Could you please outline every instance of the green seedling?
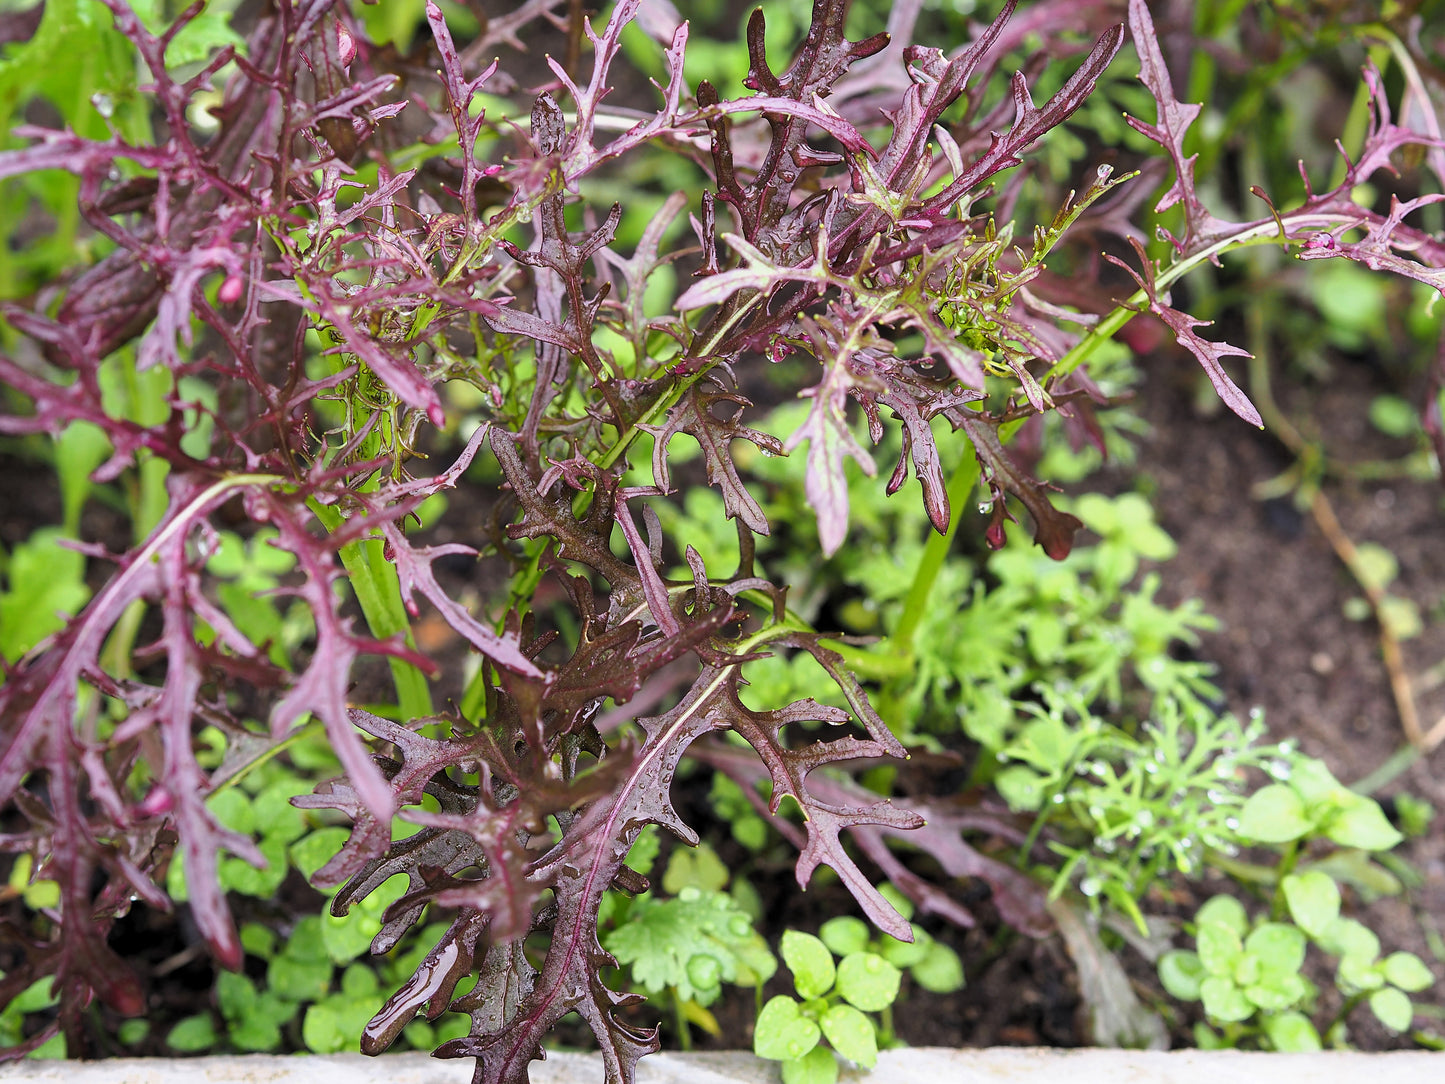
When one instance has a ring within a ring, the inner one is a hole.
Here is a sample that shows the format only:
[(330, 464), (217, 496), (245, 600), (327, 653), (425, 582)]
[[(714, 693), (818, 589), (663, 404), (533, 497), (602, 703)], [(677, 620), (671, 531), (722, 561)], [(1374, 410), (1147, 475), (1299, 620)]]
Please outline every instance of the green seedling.
[(839, 1075), (835, 1052), (867, 1070), (876, 1065), (880, 1028), (868, 1014), (889, 1010), (899, 993), (902, 971), (882, 956), (867, 950), (848, 953), (837, 961), (825, 942), (812, 935), (791, 930), (784, 933), (779, 951), (792, 974), (797, 998), (781, 994), (770, 999), (759, 1013), (754, 1032), (754, 1052), (761, 1057), (782, 1062), (783, 1084), (833, 1084)]
[[(817, 934), (831, 952), (843, 959), (861, 953), (872, 953), (886, 960), (924, 990), (939, 994), (953, 993), (965, 985), (963, 963), (952, 947), (938, 941), (918, 924), (909, 922), (914, 941), (905, 942), (886, 934), (878, 934), (864, 921), (852, 916), (839, 916), (824, 923)], [(878, 889), (907, 920), (915, 914), (913, 904), (886, 883)]]

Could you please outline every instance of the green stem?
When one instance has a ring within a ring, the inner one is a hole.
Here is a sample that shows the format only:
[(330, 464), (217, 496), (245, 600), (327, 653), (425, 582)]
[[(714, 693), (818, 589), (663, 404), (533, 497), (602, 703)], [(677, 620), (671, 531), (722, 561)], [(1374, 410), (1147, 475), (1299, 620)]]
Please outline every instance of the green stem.
[(1277, 882), (1271, 902), (1271, 917), (1277, 922), (1288, 916), (1288, 904), (1284, 894), (1283, 881), (1292, 873), (1298, 862), (1302, 852), (1300, 840), (1294, 840), (1288, 844), (1284, 854), (1277, 868)]
[[(1271, 219), (1255, 224), (1216, 242), (1158, 272), (1155, 278), (1155, 295), (1161, 294), (1173, 283), (1195, 268), (1229, 251), (1264, 244), (1289, 244), (1281, 235), (1281, 224)], [(1102, 343), (1110, 339), (1149, 304), (1149, 295), (1141, 288), (1104, 317), (1062, 358), (1051, 367), (1040, 382), (1044, 386), (1067, 375), (1083, 364)], [(1317, 213), (1293, 216), (1293, 227), (1316, 226), (1322, 228), (1355, 222), (1349, 217), (1336, 214)]]
[(693, 1046), (689, 1026), (682, 1007), (682, 1000), (674, 988), (670, 992), (674, 1010), (675, 1022), (678, 1032), (680, 1047), (685, 1052), (692, 1052)]
[(898, 624), (890, 638), (895, 652), (911, 658), (914, 637), (925, 613), (938, 575), (942, 568), (962, 519), (963, 508), (979, 477), (979, 462), (968, 444), (947, 485), (947, 495), (951, 512), (948, 528), (944, 533), (930, 532), (923, 554), (920, 559)]
[(1338, 1012), (1321, 1033), (1327, 1042), (1329, 1036), (1336, 1031), (1354, 1010), (1360, 1004), (1368, 997), (1369, 991), (1362, 991), (1348, 997), (1341, 1006)]
[(1239, 881), (1263, 885), (1276, 885), (1281, 877), (1273, 867), (1268, 867), (1238, 860), (1218, 851), (1209, 851), (1205, 859), (1207, 863)]
[(1421, 749), (1414, 744), (1406, 743), (1389, 756), (1380, 766), (1352, 784), (1349, 789), (1358, 794), (1368, 796), (1385, 786), (1416, 763), (1422, 756)]
[(250, 773), (263, 765), (277, 755), (308, 737), (324, 733), (324, 722), (313, 716), (310, 722), (295, 729), (280, 742), (267, 746), (253, 759), (239, 766), (229, 775), (217, 782), (213, 777), (213, 786), (207, 797), (211, 796), (238, 783)]
[[(641, 424), (650, 424), (665, 416), (690, 388), (709, 371), (710, 366), (679, 380), (653, 403), (635, 423), (628, 427), (598, 461), (599, 467), (606, 469), (615, 463), (635, 439)], [(742, 303), (701, 345), (695, 343), (688, 353), (695, 358), (706, 358), (741, 319), (762, 301), (764, 295), (758, 294)]]
[[(340, 548), (341, 559), (372, 635), (381, 641), (403, 633), (407, 647), (416, 648), (408, 617), (401, 599), (399, 578), (391, 564), (384, 559), (382, 542), (376, 538), (346, 544)], [(414, 719), (434, 714), (425, 675), (411, 663), (391, 656), (389, 663), (398, 698), (398, 705), (404, 717)], [(344, 521), (343, 515), (336, 509), (323, 505), (314, 499), (307, 500), (308, 506), (327, 529), (334, 532)]]

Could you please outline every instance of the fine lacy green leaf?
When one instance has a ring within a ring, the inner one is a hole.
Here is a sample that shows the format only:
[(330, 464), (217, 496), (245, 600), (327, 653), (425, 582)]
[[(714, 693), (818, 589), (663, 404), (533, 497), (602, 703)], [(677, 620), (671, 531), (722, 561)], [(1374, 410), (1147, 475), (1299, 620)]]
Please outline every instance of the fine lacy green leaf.
[(681, 997), (707, 1006), (718, 996), (722, 982), (749, 984), (765, 982), (776, 971), (776, 962), (763, 939), (753, 928), (749, 917), (724, 893), (686, 887), (677, 898), (662, 900), (643, 896), (634, 902), (624, 923), (604, 937), (604, 945), (620, 963), (630, 966), (633, 978), (652, 994), (670, 987)]

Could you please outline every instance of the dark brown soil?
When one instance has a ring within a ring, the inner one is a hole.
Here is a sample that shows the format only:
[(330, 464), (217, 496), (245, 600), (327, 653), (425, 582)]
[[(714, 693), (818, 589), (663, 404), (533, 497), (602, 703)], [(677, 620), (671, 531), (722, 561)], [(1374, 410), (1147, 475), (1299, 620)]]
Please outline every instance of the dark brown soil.
[[(1155, 429), (1139, 450), (1161, 524), (1180, 544), (1162, 589), (1171, 601), (1198, 596), (1222, 626), (1205, 637), (1199, 654), (1218, 666), (1217, 679), (1233, 711), (1262, 706), (1272, 738), (1296, 738), (1305, 753), (1322, 758), (1346, 786), (1379, 769), (1406, 744), (1374, 623), (1346, 618), (1345, 602), (1361, 593), (1309, 511), (1299, 512), (1290, 500), (1255, 501), (1250, 490), (1292, 466), (1292, 457), (1274, 437), (1254, 431), (1225, 411), (1205, 420), (1196, 415), (1193, 362), (1180, 357), (1174, 365), (1155, 367), (1142, 394), (1145, 415)], [(1402, 646), (1423, 729), (1445, 716), (1445, 688), (1436, 676), (1445, 656), (1445, 491), (1437, 481), (1358, 481), (1345, 475), (1328, 480), (1322, 489), (1350, 540), (1382, 544), (1398, 558), (1401, 573), (1392, 591), (1415, 601), (1426, 618), (1424, 632)], [(1296, 423), (1323, 436), (1329, 456), (1344, 465), (1398, 457), (1411, 451), (1410, 443), (1382, 436), (1367, 421), (1366, 406), (1374, 395), (1395, 391), (1379, 369), (1361, 360), (1333, 359), (1328, 384), (1294, 383), (1277, 389), (1281, 407)], [(1407, 841), (1397, 852), (1421, 880), (1404, 898), (1382, 899), (1356, 911), (1380, 936), (1385, 951), (1412, 950), (1442, 973), (1424, 932), (1445, 922), (1445, 818), (1436, 817), (1427, 836)], [(1391, 795), (1410, 793), (1445, 811), (1445, 748), (1438, 748), (1377, 790), (1389, 811)], [(1364, 1009), (1350, 1016), (1351, 1040), (1370, 1050), (1397, 1045)], [(1327, 989), (1331, 976), (1315, 977)]]

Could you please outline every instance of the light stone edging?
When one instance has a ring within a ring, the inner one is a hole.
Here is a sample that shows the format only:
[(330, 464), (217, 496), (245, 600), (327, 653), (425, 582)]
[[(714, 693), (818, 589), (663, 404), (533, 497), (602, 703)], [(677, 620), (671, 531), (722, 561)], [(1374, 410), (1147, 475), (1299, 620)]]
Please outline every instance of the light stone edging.
[[(998, 1048), (979, 1050), (914, 1048), (883, 1052), (871, 1074), (844, 1069), (841, 1079), (848, 1084), (1167, 1084), (1445, 1084), (1445, 1054), (1421, 1052), (1285, 1054), (1187, 1050), (1174, 1052), (1085, 1049)], [(472, 1060), (441, 1061), (419, 1052), (368, 1058), (357, 1054), (322, 1056), (232, 1056), (185, 1059), (119, 1059), (87, 1062), (34, 1060), (0, 1066), (0, 1081), (33, 1084), (471, 1084)], [(737, 1052), (691, 1054), (665, 1053), (643, 1058), (637, 1070), (637, 1084), (778, 1084), (778, 1064)], [(531, 1084), (602, 1084), (603, 1074), (599, 1055), (557, 1053), (531, 1065)]]

